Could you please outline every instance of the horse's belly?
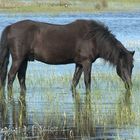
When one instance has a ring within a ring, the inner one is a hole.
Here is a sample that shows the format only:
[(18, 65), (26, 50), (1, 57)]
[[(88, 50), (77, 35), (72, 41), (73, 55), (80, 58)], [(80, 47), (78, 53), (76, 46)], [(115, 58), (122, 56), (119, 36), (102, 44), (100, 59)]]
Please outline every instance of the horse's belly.
[(64, 60), (59, 59), (55, 60), (57, 59), (53, 60), (48, 60), (44, 63), (56, 65), (63, 64), (67, 64), (75, 62), (72, 60), (74, 59), (64, 59), (66, 60), (62, 59)]
[(75, 62), (72, 60), (74, 59), (69, 58), (71, 59), (57, 59), (53, 58), (49, 59), (51, 58), (44, 59), (40, 59), (36, 58), (36, 60), (49, 64), (57, 65), (62, 64), (67, 64)]
[(41, 61), (48, 64), (52, 64), (56, 65), (61, 64), (66, 64), (73, 63), (74, 62), (73, 55), (71, 55), (67, 53), (58, 53), (44, 52), (39, 53), (39, 52), (35, 54), (35, 59), (39, 61)]

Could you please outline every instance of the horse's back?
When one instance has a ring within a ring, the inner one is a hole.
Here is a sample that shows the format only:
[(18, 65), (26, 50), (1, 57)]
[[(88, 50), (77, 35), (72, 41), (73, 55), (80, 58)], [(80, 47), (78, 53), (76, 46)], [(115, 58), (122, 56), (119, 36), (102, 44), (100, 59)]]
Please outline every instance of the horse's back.
[(68, 24), (60, 25), (61, 24), (56, 24), (41, 22), (30, 20), (22, 20), (10, 25), (10, 33), (16, 36), (18, 34), (22, 34), (27, 32), (28, 30), (28, 32), (35, 31), (39, 29), (45, 32), (46, 30), (46, 32), (50, 30), (54, 31), (54, 30), (59, 32), (63, 32), (64, 31), (65, 33), (66, 29), (69, 33), (72, 31), (76, 34), (79, 34), (78, 33), (83, 31), (84, 33), (86, 28), (86, 31), (90, 21), (86, 20), (77, 20), (72, 22)]
[(26, 56), (29, 58), (31, 57), (32, 60), (36, 59), (37, 60), (52, 64), (58, 64), (73, 63), (78, 55), (80, 55), (80, 52), (84, 52), (84, 49), (82, 44), (85, 44), (85, 48), (87, 46), (86, 45), (84, 41), (84, 38), (88, 31), (89, 21), (83, 20), (78, 20), (68, 24), (64, 25), (60, 25), (41, 22), (38, 22), (30, 20), (23, 20), (10, 25), (9, 40), (11, 41), (10, 44), (14, 44), (10, 47), (12, 51), (12, 48), (15, 55), (15, 50), (20, 52), (16, 52), (22, 56), (22, 57)]

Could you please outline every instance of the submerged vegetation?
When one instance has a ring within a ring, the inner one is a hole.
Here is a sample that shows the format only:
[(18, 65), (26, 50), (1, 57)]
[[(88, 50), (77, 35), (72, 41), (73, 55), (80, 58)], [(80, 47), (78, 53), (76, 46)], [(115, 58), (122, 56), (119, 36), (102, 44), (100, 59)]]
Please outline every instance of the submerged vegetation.
[[(29, 72), (27, 75), (27, 81), (28, 89), (26, 95), (19, 95), (18, 89), (14, 91), (13, 99), (9, 101), (5, 98), (1, 104), (2, 110), (3, 128), (1, 132), (4, 136), (4, 138), (13, 138), (18, 139), (25, 138), (48, 139), (61, 137), (71, 139), (85, 137), (98, 137), (99, 132), (101, 138), (108, 138), (107, 134), (113, 135), (113, 138), (117, 140), (121, 139), (121, 128), (128, 128), (132, 125), (140, 125), (139, 117), (140, 107), (139, 109), (140, 102), (135, 100), (139, 97), (140, 84), (139, 82), (140, 74), (133, 78), (133, 82), (134, 86), (132, 92), (125, 91), (124, 87), (121, 80), (119, 80), (118, 76), (114, 74), (101, 73), (97, 73), (92, 76), (93, 81), (92, 88), (92, 94), (86, 95), (83, 93), (84, 89), (83, 77), (81, 80), (77, 92), (76, 96), (72, 98), (70, 90), (71, 73), (58, 76), (54, 75), (52, 70), (52, 72), (47, 79), (43, 77), (36, 72), (36, 78)], [(19, 85), (16, 80), (14, 87), (17, 89)], [(11, 122), (6, 118), (11, 116), (12, 122)], [(74, 101), (68, 100), (68, 98), (73, 100)], [(48, 74), (48, 71), (44, 72)]]
[(92, 12), (111, 11), (129, 11), (138, 10), (140, 6), (140, 1), (138, 0), (116, 0), (118, 1), (110, 0), (97, 0), (99, 1), (93, 0), (50, 0), (46, 1), (42, 0), (28, 0), (30, 1), (22, 0), (0, 0), (0, 11), (3, 12), (43, 12), (55, 13), (64, 12)]

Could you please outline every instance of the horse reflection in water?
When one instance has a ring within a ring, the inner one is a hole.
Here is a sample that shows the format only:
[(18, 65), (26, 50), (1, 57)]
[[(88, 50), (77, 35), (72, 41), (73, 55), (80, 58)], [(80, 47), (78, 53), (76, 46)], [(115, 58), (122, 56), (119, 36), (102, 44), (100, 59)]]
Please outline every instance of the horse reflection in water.
[(76, 135), (82, 136), (86, 136), (90, 137), (91, 136), (89, 135), (94, 133), (93, 122), (92, 118), (93, 116), (91, 105), (91, 99), (90, 94), (87, 94), (85, 97), (84, 102), (83, 104), (80, 98), (80, 96), (77, 92), (77, 95), (76, 93), (74, 97), (75, 103), (74, 101), (75, 109), (75, 123), (76, 133), (77, 133)]
[[(7, 98), (2, 98), (1, 102), (0, 103), (0, 108), (1, 121), (2, 123), (0, 124), (0, 128), (3, 128), (4, 132), (2, 137), (4, 139), (8, 139), (6, 140), (17, 138), (18, 140), (18, 136), (16, 136), (16, 133), (20, 132), (20, 128), (23, 131), (23, 128), (26, 127), (27, 123), (26, 116), (27, 118), (26, 113), (26, 106), (25, 95), (23, 95), (21, 94), (19, 99), (18, 100), (18, 101), (13, 100), (15, 99), (9, 100), (5, 99)], [(23, 132), (21, 133), (23, 134)]]
[(117, 123), (119, 125), (131, 124), (134, 119), (134, 113), (132, 112), (131, 105), (132, 104), (131, 101), (132, 103), (131, 98), (131, 94), (130, 90), (126, 90), (126, 92), (124, 94), (123, 98), (121, 97), (118, 102), (116, 117)]
[[(40, 128), (35, 129), (33, 126), (35, 126), (35, 124), (29, 122), (29, 117), (30, 115), (27, 116), (27, 112), (31, 113), (27, 111), (26, 106), (25, 94), (23, 95), (21, 94), (19, 99), (16, 102), (14, 99), (10, 101), (7, 101), (6, 98), (3, 98), (0, 103), (0, 118), (3, 120), (0, 120), (1, 124), (0, 123), (0, 128), (7, 128), (7, 133), (4, 133), (0, 134), (3, 138), (10, 139), (14, 139), (29, 138), (29, 136), (32, 140), (34, 137), (45, 140), (47, 138), (48, 140), (52, 139), (57, 138), (57, 135), (49, 135), (49, 134), (46, 129), (41, 129), (42, 125), (47, 128), (44, 124), (40, 124)], [(59, 139), (64, 137), (72, 140), (73, 139), (79, 140), (83, 138), (87, 139), (85, 140), (90, 140), (92, 136), (92, 138), (99, 138), (104, 139), (107, 137), (114, 136), (114, 130), (118, 128), (117, 127), (113, 127), (115, 126), (110, 122), (112, 126), (111, 128), (107, 126), (98, 125), (97, 121), (96, 123), (97, 118), (96, 111), (95, 113), (93, 102), (94, 104), (94, 100), (91, 101), (91, 94), (86, 94), (80, 97), (80, 93), (76, 93), (73, 97), (74, 103), (74, 118), (73, 125), (67, 126), (66, 124), (65, 128), (63, 128), (67, 130), (62, 130), (65, 134), (61, 135), (59, 135), (60, 130), (58, 130), (58, 135)], [(120, 126), (124, 124), (128, 124), (132, 122), (133, 116), (131, 109), (131, 95), (130, 91), (126, 91), (126, 93), (122, 95), (117, 104), (117, 110), (115, 110), (115, 115), (110, 115), (109, 121), (114, 119), (116, 124), (116, 121), (119, 126)], [(8, 135), (8, 130), (10, 130), (10, 128), (15, 130), (17, 132), (12, 131), (11, 135)], [(114, 137), (112, 137), (108, 139), (114, 139)], [(104, 132), (106, 131), (107, 133)]]
[[(98, 123), (94, 121), (97, 120), (94, 110), (93, 103), (95, 101), (91, 101), (91, 94), (89, 94), (85, 95), (84, 102), (84, 103), (81, 101), (79, 93), (75, 94), (74, 98), (75, 102), (75, 130), (76, 128), (75, 135), (77, 136), (84, 137), (89, 140), (92, 138), (90, 137), (95, 138), (104, 139), (106, 138), (111, 140), (115, 138), (113, 136), (117, 134), (114, 134), (114, 129), (117, 129), (117, 126), (121, 126), (120, 127), (126, 124), (131, 124), (131, 123), (133, 120), (133, 115), (134, 115), (131, 110), (131, 92), (130, 90), (126, 90), (124, 94), (123, 93), (117, 104), (117, 110), (115, 110), (115, 115), (111, 116), (110, 116), (109, 120), (113, 120), (115, 123), (115, 127), (110, 121), (111, 128), (107, 126), (101, 126), (96, 124)], [(104, 132), (106, 131), (107, 133)], [(100, 115), (102, 115), (101, 113)], [(116, 124), (117, 121), (117, 125)], [(121, 129), (120, 130), (121, 132)]]

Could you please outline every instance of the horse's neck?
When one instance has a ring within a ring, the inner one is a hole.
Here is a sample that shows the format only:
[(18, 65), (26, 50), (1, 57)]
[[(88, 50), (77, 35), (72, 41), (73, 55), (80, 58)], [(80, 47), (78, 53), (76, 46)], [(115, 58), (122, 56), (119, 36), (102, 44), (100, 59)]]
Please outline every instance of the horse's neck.
[(104, 59), (104, 60), (109, 62), (114, 65), (117, 65), (119, 58), (119, 50), (117, 48), (113, 49), (111, 48), (110, 50), (106, 49), (104, 45), (104, 49), (100, 50), (99, 52), (99, 56)]

